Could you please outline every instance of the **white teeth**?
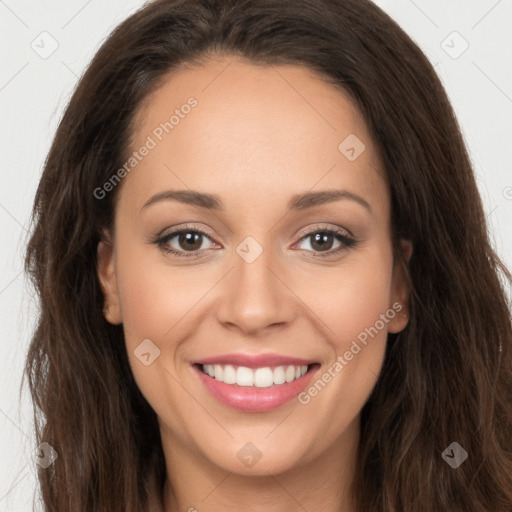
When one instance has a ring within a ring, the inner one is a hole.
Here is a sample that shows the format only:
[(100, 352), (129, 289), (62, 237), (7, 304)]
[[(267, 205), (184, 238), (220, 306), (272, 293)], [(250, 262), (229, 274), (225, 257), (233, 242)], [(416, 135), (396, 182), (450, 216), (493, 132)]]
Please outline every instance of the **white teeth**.
[(250, 368), (242, 367), (238, 367), (236, 375), (237, 379), (236, 383), (240, 386), (253, 386), (254, 380), (254, 372)]
[(273, 380), (274, 384), (282, 384), (286, 381), (285, 376), (285, 371), (284, 367), (280, 366), (280, 367), (275, 368), (273, 374)]
[(294, 380), (295, 380), (295, 367), (293, 366), (288, 366), (286, 370), (285, 376), (286, 382), (290, 382)]
[(241, 366), (237, 367), (230, 365), (217, 365), (203, 365), (202, 369), (205, 374), (227, 384), (235, 384), (246, 387), (257, 387), (262, 388), (291, 382), (301, 377), (307, 373), (308, 365), (298, 366), (290, 365), (286, 367), (280, 366), (274, 368), (266, 367), (254, 369)]
[(224, 368), (224, 376), (223, 381), (228, 384), (235, 384), (237, 380), (237, 373), (234, 367), (230, 365), (226, 365)]
[(254, 385), (257, 387), (269, 387), (273, 385), (273, 371), (268, 367), (263, 368), (258, 368), (254, 373)]
[(216, 380), (223, 381), (223, 368), (219, 365), (214, 365), (214, 376)]

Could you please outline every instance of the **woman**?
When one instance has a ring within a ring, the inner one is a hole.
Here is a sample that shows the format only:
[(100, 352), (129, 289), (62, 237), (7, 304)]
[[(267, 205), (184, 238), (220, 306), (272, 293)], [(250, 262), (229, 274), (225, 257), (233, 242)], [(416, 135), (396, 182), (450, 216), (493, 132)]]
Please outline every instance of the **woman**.
[(368, 1), (160, 0), (145, 7), (121, 24), (98, 51), (73, 96), (58, 129), (34, 202), (34, 227), (25, 262), (41, 297), (40, 319), (29, 351), (26, 369), (38, 419), (38, 442), (47, 442), (58, 452), (58, 460), (38, 473), (46, 511), (238, 510), (407, 511), (510, 511), (512, 507), (512, 326), (500, 276), (511, 276), (489, 244), (484, 213), (467, 152), (451, 106), (434, 70), (414, 42), (384, 13)]

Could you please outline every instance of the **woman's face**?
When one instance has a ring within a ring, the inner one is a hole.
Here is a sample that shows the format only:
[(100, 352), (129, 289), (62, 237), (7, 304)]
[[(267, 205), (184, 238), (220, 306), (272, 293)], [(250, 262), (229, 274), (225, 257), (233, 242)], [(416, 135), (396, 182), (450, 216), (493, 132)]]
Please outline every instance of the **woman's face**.
[[(358, 439), (359, 414), (374, 386), (382, 366), (388, 332), (398, 332), (407, 325), (407, 290), (403, 273), (393, 261), (390, 219), (390, 197), (381, 160), (365, 123), (347, 95), (300, 66), (259, 67), (241, 60), (220, 58), (198, 67), (177, 70), (145, 103), (136, 122), (130, 163), (120, 186), (111, 243), (100, 243), (98, 273), (105, 291), (108, 321), (123, 324), (130, 364), (139, 388), (158, 416), (166, 458), (188, 457), (240, 474), (273, 474), (304, 465), (316, 458), (355, 447)], [(407, 258), (411, 246), (402, 244)]]

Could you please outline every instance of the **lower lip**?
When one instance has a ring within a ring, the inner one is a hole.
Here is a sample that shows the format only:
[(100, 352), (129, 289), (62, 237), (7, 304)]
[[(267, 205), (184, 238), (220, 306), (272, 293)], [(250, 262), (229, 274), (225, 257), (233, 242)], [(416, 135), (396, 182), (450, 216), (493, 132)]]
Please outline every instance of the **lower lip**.
[(277, 408), (294, 399), (299, 393), (305, 389), (318, 369), (317, 365), (313, 366), (305, 375), (291, 382), (263, 388), (244, 386), (239, 386), (235, 384), (228, 384), (216, 380), (203, 372), (199, 366), (194, 365), (194, 368), (202, 382), (208, 391), (221, 402), (228, 406), (242, 411), (251, 412), (263, 412)]

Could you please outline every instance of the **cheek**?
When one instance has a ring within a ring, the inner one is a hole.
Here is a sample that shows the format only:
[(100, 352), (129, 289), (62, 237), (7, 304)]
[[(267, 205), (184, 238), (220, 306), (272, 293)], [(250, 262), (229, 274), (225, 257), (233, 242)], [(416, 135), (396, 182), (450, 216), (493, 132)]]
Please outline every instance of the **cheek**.
[[(186, 420), (188, 411), (194, 412), (193, 405), (189, 395), (175, 382), (183, 380), (183, 368), (175, 366), (175, 361), (181, 357), (180, 344), (172, 341), (194, 330), (190, 320), (192, 315), (187, 315), (207, 290), (209, 281), (203, 276), (177, 268), (172, 269), (157, 255), (159, 262), (155, 262), (155, 251), (135, 246), (124, 251), (125, 256), (118, 257), (117, 263), (118, 275), (118, 283), (126, 344), (131, 369), (138, 387), (155, 412), (177, 431), (186, 432)], [(182, 412), (178, 415), (171, 413), (177, 405)], [(148, 354), (146, 358), (141, 354)]]
[(133, 250), (126, 250), (127, 257), (118, 257), (118, 279), (121, 305), (124, 327), (127, 332), (127, 342), (131, 344), (136, 343), (148, 338), (162, 341), (170, 338), (174, 330), (180, 328), (182, 319), (189, 313), (211, 285), (211, 278), (206, 271), (192, 270), (182, 267), (172, 267), (166, 264), (164, 256), (159, 254), (152, 248), (145, 247), (141, 248), (134, 247)]
[(342, 350), (362, 332), (374, 325), (379, 319), (390, 307), (392, 267), (392, 256), (384, 246), (350, 258), (336, 269), (316, 269), (306, 276), (298, 280), (294, 289), (318, 318), (328, 339), (338, 352)]
[[(389, 271), (387, 267), (375, 265), (371, 271), (365, 268), (358, 271), (352, 270), (348, 276), (344, 276), (340, 281), (336, 291), (336, 283), (332, 284), (328, 293), (336, 299), (336, 308), (330, 311), (332, 317), (333, 329), (337, 334), (336, 338), (342, 342), (348, 340), (356, 339), (362, 333), (374, 325), (389, 307), (390, 288)], [(387, 331), (381, 326), (380, 330)]]
[(315, 381), (302, 397), (301, 402), (320, 409), (328, 405), (344, 412), (340, 416), (333, 415), (333, 433), (339, 430), (340, 424), (355, 416), (367, 400), (376, 382), (383, 363), (386, 346), (388, 323), (395, 315), (395, 310), (390, 305), (392, 257), (385, 249), (376, 250), (371, 258), (368, 254), (357, 262), (353, 259), (346, 267), (341, 267), (331, 274), (329, 280), (316, 281), (323, 286), (301, 288), (304, 300), (320, 320), (316, 325), (323, 325), (322, 330), (330, 349), (330, 356)]

